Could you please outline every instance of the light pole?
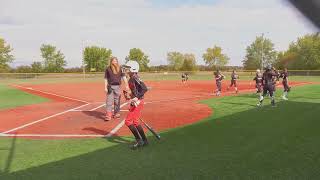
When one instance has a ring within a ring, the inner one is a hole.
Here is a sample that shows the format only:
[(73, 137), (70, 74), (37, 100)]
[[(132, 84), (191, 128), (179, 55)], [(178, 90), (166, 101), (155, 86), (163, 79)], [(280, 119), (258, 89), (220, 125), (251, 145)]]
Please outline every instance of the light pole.
[(82, 42), (82, 64), (83, 76), (84, 80), (86, 78), (85, 63), (84, 54), (87, 42), (86, 44), (86, 40), (83, 39)]
[(264, 52), (263, 54), (264, 46), (264, 33), (262, 33), (262, 39), (261, 52), (261, 64), (260, 62), (261, 68), (260, 66), (262, 72), (263, 68), (263, 60)]

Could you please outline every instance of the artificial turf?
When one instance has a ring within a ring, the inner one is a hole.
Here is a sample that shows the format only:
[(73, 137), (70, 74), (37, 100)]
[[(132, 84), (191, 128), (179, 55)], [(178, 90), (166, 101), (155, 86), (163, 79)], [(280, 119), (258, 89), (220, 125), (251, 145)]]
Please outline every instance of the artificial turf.
[(13, 108), (15, 107), (27, 105), (40, 103), (45, 102), (50, 100), (38, 96), (32, 95), (9, 86), (8, 85), (0, 84), (0, 110), (4, 109)]
[(309, 85), (307, 86), (293, 88), (288, 101), (282, 101), (278, 99), (277, 107), (271, 108), (269, 99), (265, 99), (265, 105), (260, 108), (256, 108), (257, 99), (255, 95), (244, 95), (209, 99), (201, 102), (213, 108), (213, 114), (202, 121), (185, 127), (174, 129), (161, 133), (162, 140), (158, 141), (151, 137), (150, 146), (136, 151), (128, 150), (128, 141), (132, 138), (91, 139), (43, 140), (38, 140), (7, 138), (0, 139), (0, 179), (8, 180), (15, 179), (57, 179), (61, 180), (98, 179), (171, 179), (254, 179), (320, 179), (320, 129), (320, 85)]

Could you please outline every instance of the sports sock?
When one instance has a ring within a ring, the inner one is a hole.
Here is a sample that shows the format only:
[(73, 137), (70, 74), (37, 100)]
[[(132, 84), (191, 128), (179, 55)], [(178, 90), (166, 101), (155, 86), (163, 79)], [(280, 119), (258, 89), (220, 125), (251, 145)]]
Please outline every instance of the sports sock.
[(137, 125), (139, 126), (136, 126), (136, 128), (138, 131), (141, 137), (144, 142), (147, 142), (147, 138), (141, 125)]
[(137, 129), (134, 125), (129, 125), (128, 127), (134, 136), (137, 141), (141, 139), (141, 138)]

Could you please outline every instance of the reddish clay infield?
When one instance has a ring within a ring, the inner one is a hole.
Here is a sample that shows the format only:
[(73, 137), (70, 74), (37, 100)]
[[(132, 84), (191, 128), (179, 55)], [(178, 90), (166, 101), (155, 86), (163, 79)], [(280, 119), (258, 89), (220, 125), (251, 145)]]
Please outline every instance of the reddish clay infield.
[[(105, 109), (104, 104), (105, 96), (103, 83), (69, 83), (67, 84), (51, 84), (12, 86), (26, 92), (50, 99), (50, 102), (26, 106), (0, 111), (1, 120), (0, 123), (0, 131), (2, 135), (10, 137), (14, 136), (19, 137), (52, 139), (61, 138), (100, 137), (116, 135), (123, 136), (130, 135), (128, 128), (124, 127), (123, 120), (127, 113), (128, 105), (123, 101), (121, 116), (120, 120), (104, 121), (104, 113)], [(202, 99), (213, 98), (212, 93), (215, 88), (214, 82), (210, 81), (191, 81), (184, 85), (179, 81), (160, 81), (158, 82), (146, 82), (147, 85), (152, 88), (145, 96), (145, 107), (142, 113), (142, 118), (151, 125), (158, 131), (161, 131), (194, 123), (211, 115), (212, 110), (207, 106), (198, 102)], [(238, 85), (240, 92), (254, 92), (254, 84), (247, 81), (241, 81)], [(227, 92), (226, 88), (229, 82), (225, 81), (222, 95), (233, 95), (234, 91)], [(311, 83), (297, 82), (291, 82), (292, 86), (302, 85)]]

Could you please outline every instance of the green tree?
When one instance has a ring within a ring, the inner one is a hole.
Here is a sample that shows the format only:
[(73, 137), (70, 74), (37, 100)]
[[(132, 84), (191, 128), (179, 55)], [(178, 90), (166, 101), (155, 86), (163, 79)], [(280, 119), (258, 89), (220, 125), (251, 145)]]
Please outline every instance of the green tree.
[(30, 66), (26, 65), (23, 65), (16, 67), (15, 72), (18, 73), (32, 73), (32, 68)]
[(285, 54), (281, 57), (279, 57), (278, 61), (281, 65), (289, 68), (290, 69), (304, 69), (313, 70), (320, 69), (320, 37), (319, 33), (315, 33), (313, 34), (309, 34), (299, 38), (296, 42), (292, 42), (289, 47), (287, 51), (282, 54)]
[(222, 53), (222, 48), (218, 46), (214, 46), (213, 48), (208, 48), (204, 54), (202, 56), (206, 64), (211, 68), (218, 68), (222, 66), (225, 66), (229, 61), (229, 57), (225, 54)]
[(255, 41), (250, 45), (246, 48), (246, 55), (243, 61), (243, 65), (245, 69), (256, 69), (261, 68), (261, 63), (263, 67), (264, 67), (268, 65), (271, 65), (275, 63), (277, 57), (277, 53), (274, 48), (274, 45), (270, 39), (265, 38), (262, 36), (258, 37), (256, 37)]
[(184, 55), (182, 53), (178, 52), (168, 52), (167, 54), (167, 58), (168, 64), (170, 68), (171, 69), (175, 71), (177, 71), (181, 69), (183, 64), (184, 64)]
[(10, 46), (10, 45), (5, 42), (5, 40), (0, 37), (0, 72), (5, 72), (9, 70), (9, 66), (8, 64), (12, 62), (14, 60), (14, 56), (11, 53), (13, 49)]
[(197, 68), (196, 59), (194, 54), (184, 54), (183, 57), (184, 61), (183, 59), (183, 65), (182, 63), (181, 70), (184, 71), (195, 71)]
[(65, 56), (61, 52), (59, 49), (58, 52), (55, 46), (43, 44), (40, 48), (42, 58), (44, 59), (44, 70), (47, 72), (63, 72), (66, 65)]
[(111, 59), (112, 54), (112, 50), (101, 47), (93, 46), (89, 46), (91, 47), (86, 47), (83, 52), (83, 62), (84, 60), (85, 69), (88, 71), (97, 71), (99, 72), (104, 71), (109, 62), (110, 57)]
[(35, 73), (41, 73), (43, 70), (42, 63), (40, 62), (33, 62), (31, 65), (32, 72)]
[(140, 67), (140, 71), (144, 71), (148, 70), (149, 66), (148, 68), (149, 61), (150, 62), (149, 58), (141, 49), (137, 48), (132, 48), (134, 49), (130, 49), (129, 54), (126, 58), (126, 62), (130, 60), (134, 60), (138, 62)]

